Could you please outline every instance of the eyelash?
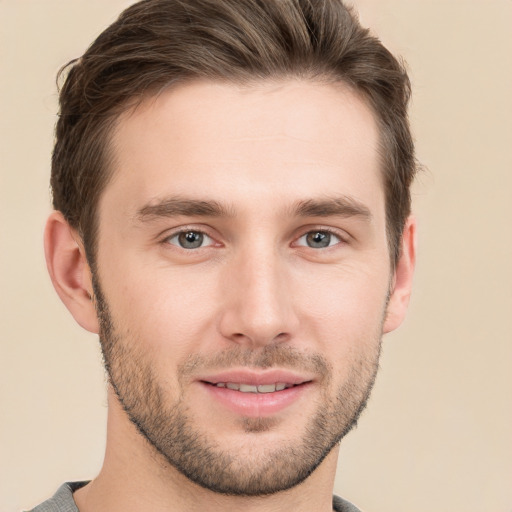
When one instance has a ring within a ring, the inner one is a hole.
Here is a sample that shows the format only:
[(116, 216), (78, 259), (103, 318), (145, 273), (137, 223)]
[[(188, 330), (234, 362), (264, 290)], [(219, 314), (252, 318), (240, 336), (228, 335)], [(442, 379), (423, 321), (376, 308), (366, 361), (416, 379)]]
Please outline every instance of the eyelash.
[[(322, 227), (320, 228), (309, 229), (296, 239), (294, 245), (301, 247), (307, 247), (311, 249), (317, 250), (322, 249), (328, 249), (337, 245), (347, 243), (347, 239), (343, 236), (337, 231), (332, 229)], [(318, 247), (314, 248), (305, 244), (298, 244), (298, 241), (311, 234), (326, 234), (330, 236), (334, 237), (338, 240), (336, 243), (327, 245), (326, 247)]]
[[(216, 244), (215, 239), (203, 230), (195, 228), (183, 228), (165, 237), (162, 241), (165, 244), (169, 244), (177, 247), (184, 250), (188, 251), (196, 249), (208, 247)], [(204, 238), (211, 240), (206, 246), (201, 245), (198, 247), (193, 247), (187, 248), (182, 246), (178, 243), (172, 243), (171, 240), (176, 239), (182, 235), (191, 234), (193, 233), (199, 235)]]
[[(219, 245), (212, 236), (211, 236), (204, 230), (191, 227), (185, 227), (163, 238), (162, 243), (172, 245), (182, 250), (188, 251), (192, 251), (196, 249), (202, 249), (213, 246)], [(294, 239), (293, 246), (298, 247), (304, 247), (315, 250), (326, 249), (342, 244), (348, 243), (347, 236), (343, 236), (336, 230), (322, 227), (305, 230), (299, 237)], [(304, 243), (299, 243), (300, 240), (312, 234), (326, 234), (330, 237), (335, 237), (338, 241), (331, 244), (330, 238), (326, 247), (312, 247)], [(183, 247), (179, 242), (175, 243), (171, 242), (171, 240), (176, 239), (182, 235), (186, 235), (187, 233), (199, 235), (201, 236), (200, 245), (196, 247)], [(210, 242), (206, 245), (202, 245), (204, 238), (208, 239)]]

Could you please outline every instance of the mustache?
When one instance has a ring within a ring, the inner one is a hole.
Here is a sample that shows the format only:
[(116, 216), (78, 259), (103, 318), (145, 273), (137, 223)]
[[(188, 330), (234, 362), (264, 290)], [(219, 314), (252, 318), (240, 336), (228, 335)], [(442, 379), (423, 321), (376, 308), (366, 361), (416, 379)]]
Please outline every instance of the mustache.
[(316, 353), (303, 352), (287, 345), (269, 345), (257, 350), (240, 347), (235, 347), (221, 351), (212, 355), (192, 354), (178, 367), (178, 374), (182, 377), (187, 377), (199, 371), (203, 372), (236, 367), (244, 367), (255, 369), (281, 368), (312, 373), (326, 379), (332, 375), (332, 367), (325, 357)]

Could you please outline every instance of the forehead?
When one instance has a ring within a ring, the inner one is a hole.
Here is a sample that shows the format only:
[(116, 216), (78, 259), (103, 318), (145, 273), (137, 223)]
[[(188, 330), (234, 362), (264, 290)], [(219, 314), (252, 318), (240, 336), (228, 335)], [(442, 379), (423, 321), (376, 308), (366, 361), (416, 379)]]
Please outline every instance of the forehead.
[(211, 82), (194, 82), (173, 87), (145, 100), (134, 109), (120, 116), (113, 138), (114, 164), (113, 178), (103, 194), (121, 200), (135, 208), (143, 203), (168, 195), (204, 197), (223, 200), (228, 197), (232, 203), (265, 197), (285, 202), (288, 195), (293, 200), (336, 193), (351, 196), (359, 200), (380, 203), (383, 194), (380, 169), (378, 129), (372, 111), (360, 97), (346, 85), (294, 80), (276, 82), (259, 82), (244, 86)]

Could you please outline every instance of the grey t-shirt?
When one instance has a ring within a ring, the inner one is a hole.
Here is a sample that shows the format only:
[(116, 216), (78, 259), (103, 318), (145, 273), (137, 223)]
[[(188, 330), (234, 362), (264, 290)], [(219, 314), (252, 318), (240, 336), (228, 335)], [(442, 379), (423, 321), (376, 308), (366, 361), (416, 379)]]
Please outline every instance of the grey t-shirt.
[[(31, 510), (30, 512), (79, 512), (77, 507), (73, 498), (73, 492), (87, 484), (89, 482), (69, 482), (62, 485), (57, 491), (53, 497)], [(336, 512), (361, 512), (355, 506), (345, 500), (334, 495), (333, 500), (333, 510)]]

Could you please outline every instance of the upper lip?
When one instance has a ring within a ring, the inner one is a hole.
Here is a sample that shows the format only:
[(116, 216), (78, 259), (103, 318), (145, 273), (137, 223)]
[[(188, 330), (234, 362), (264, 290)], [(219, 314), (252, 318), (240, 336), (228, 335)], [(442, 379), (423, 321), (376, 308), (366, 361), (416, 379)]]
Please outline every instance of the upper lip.
[(278, 383), (282, 383), (294, 385), (302, 384), (313, 380), (312, 376), (304, 375), (288, 370), (279, 369), (259, 370), (240, 369), (236, 370), (228, 370), (202, 376), (197, 380), (211, 384), (226, 383), (239, 383), (257, 386), (262, 385), (269, 385)]

